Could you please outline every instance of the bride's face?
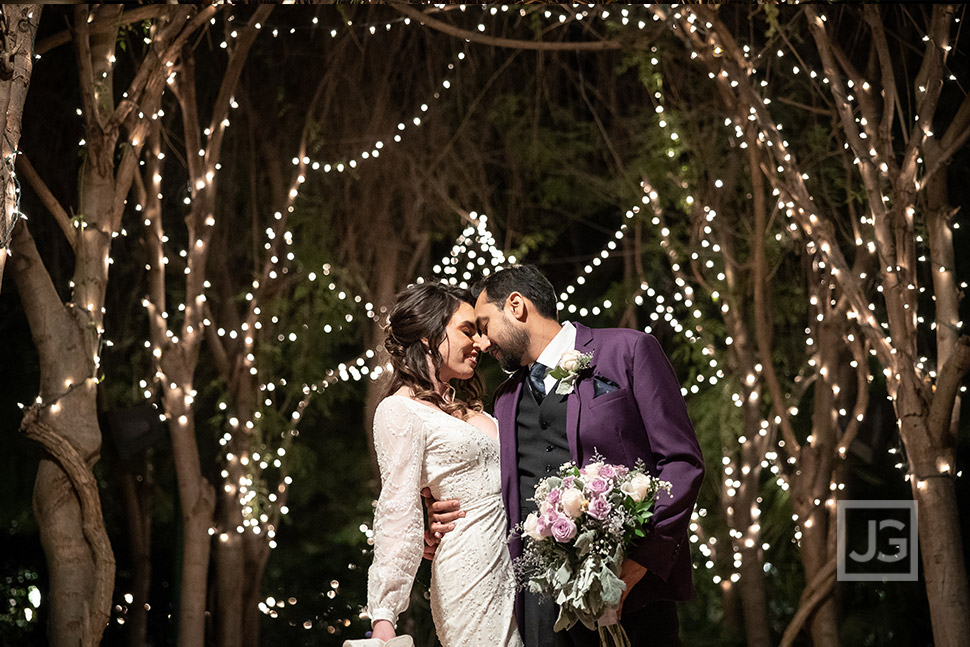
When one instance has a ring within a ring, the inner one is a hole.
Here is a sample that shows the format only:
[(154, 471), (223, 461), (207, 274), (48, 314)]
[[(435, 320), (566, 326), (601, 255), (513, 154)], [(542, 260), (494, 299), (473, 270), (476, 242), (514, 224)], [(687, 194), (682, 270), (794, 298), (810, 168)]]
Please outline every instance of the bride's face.
[(447, 325), (445, 338), (438, 347), (442, 360), (439, 377), (442, 382), (447, 382), (453, 379), (468, 379), (472, 377), (476, 368), (479, 354), (479, 349), (476, 343), (477, 331), (474, 308), (469, 304), (462, 302)]

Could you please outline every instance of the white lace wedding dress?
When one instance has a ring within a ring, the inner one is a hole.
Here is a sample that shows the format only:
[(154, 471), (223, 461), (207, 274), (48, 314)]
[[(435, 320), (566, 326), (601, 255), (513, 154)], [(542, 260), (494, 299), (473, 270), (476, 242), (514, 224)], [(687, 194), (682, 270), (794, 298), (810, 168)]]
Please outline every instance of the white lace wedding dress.
[(423, 506), (419, 490), (428, 486), (436, 499), (458, 498), (467, 516), (457, 521), (455, 530), (444, 534), (432, 564), (431, 611), (442, 647), (522, 647), (514, 618), (514, 581), (505, 536), (506, 519), (501, 496), (499, 443), (474, 425), (404, 396), (389, 396), (378, 405), (374, 422), (374, 439), (382, 480), (382, 490), (374, 515), (374, 559), (368, 576), (368, 613), (372, 620), (384, 619), (396, 624), (398, 615), (407, 608), (411, 586), (423, 554)]

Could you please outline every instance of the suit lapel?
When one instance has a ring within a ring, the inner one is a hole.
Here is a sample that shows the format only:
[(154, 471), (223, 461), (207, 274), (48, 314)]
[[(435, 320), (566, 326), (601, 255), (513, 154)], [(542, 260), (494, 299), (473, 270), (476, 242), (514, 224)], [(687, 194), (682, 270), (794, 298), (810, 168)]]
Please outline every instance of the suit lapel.
[[(592, 390), (592, 380), (579, 378), (576, 383), (576, 388), (567, 396), (567, 407), (566, 434), (572, 460), (580, 463), (579, 423), (583, 401), (591, 401), (593, 395)], [(588, 327), (578, 323), (573, 323), (576, 330), (575, 350), (585, 353), (594, 352), (592, 332)], [(594, 354), (593, 363), (597, 360)]]

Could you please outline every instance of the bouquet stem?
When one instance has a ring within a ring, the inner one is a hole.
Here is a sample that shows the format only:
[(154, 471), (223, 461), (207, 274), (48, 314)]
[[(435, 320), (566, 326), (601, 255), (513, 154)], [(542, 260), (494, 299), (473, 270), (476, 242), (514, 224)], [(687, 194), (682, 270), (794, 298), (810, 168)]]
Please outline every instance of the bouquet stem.
[(617, 623), (606, 626), (600, 626), (598, 629), (601, 647), (631, 647), (631, 643), (629, 638), (621, 624)]

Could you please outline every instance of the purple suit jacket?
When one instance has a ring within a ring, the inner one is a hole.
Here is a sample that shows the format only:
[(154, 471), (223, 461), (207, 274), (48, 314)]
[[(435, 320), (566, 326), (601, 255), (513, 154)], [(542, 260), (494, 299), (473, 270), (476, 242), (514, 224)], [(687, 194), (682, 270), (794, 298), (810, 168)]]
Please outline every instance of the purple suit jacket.
[[(686, 409), (678, 379), (657, 340), (652, 335), (629, 329), (592, 329), (576, 323), (576, 350), (593, 354), (590, 368), (582, 372), (567, 400), (567, 439), (572, 459), (583, 466), (596, 451), (609, 463), (631, 466), (641, 458), (651, 474), (672, 484), (672, 497), (659, 495), (648, 534), (630, 549), (630, 556), (649, 570), (629, 594), (623, 608), (633, 611), (654, 600), (686, 600), (695, 597), (688, 537), (690, 518), (705, 471), (701, 451)], [(502, 493), (510, 527), (521, 521), (519, 507), (516, 416), (517, 404), (527, 371), (523, 367), (497, 390), (493, 406), (500, 430)], [(593, 376), (605, 377), (620, 387), (594, 399)], [(521, 556), (522, 544), (518, 537), (509, 543), (512, 558)], [(516, 600), (516, 614), (520, 627), (523, 623), (521, 594)]]

